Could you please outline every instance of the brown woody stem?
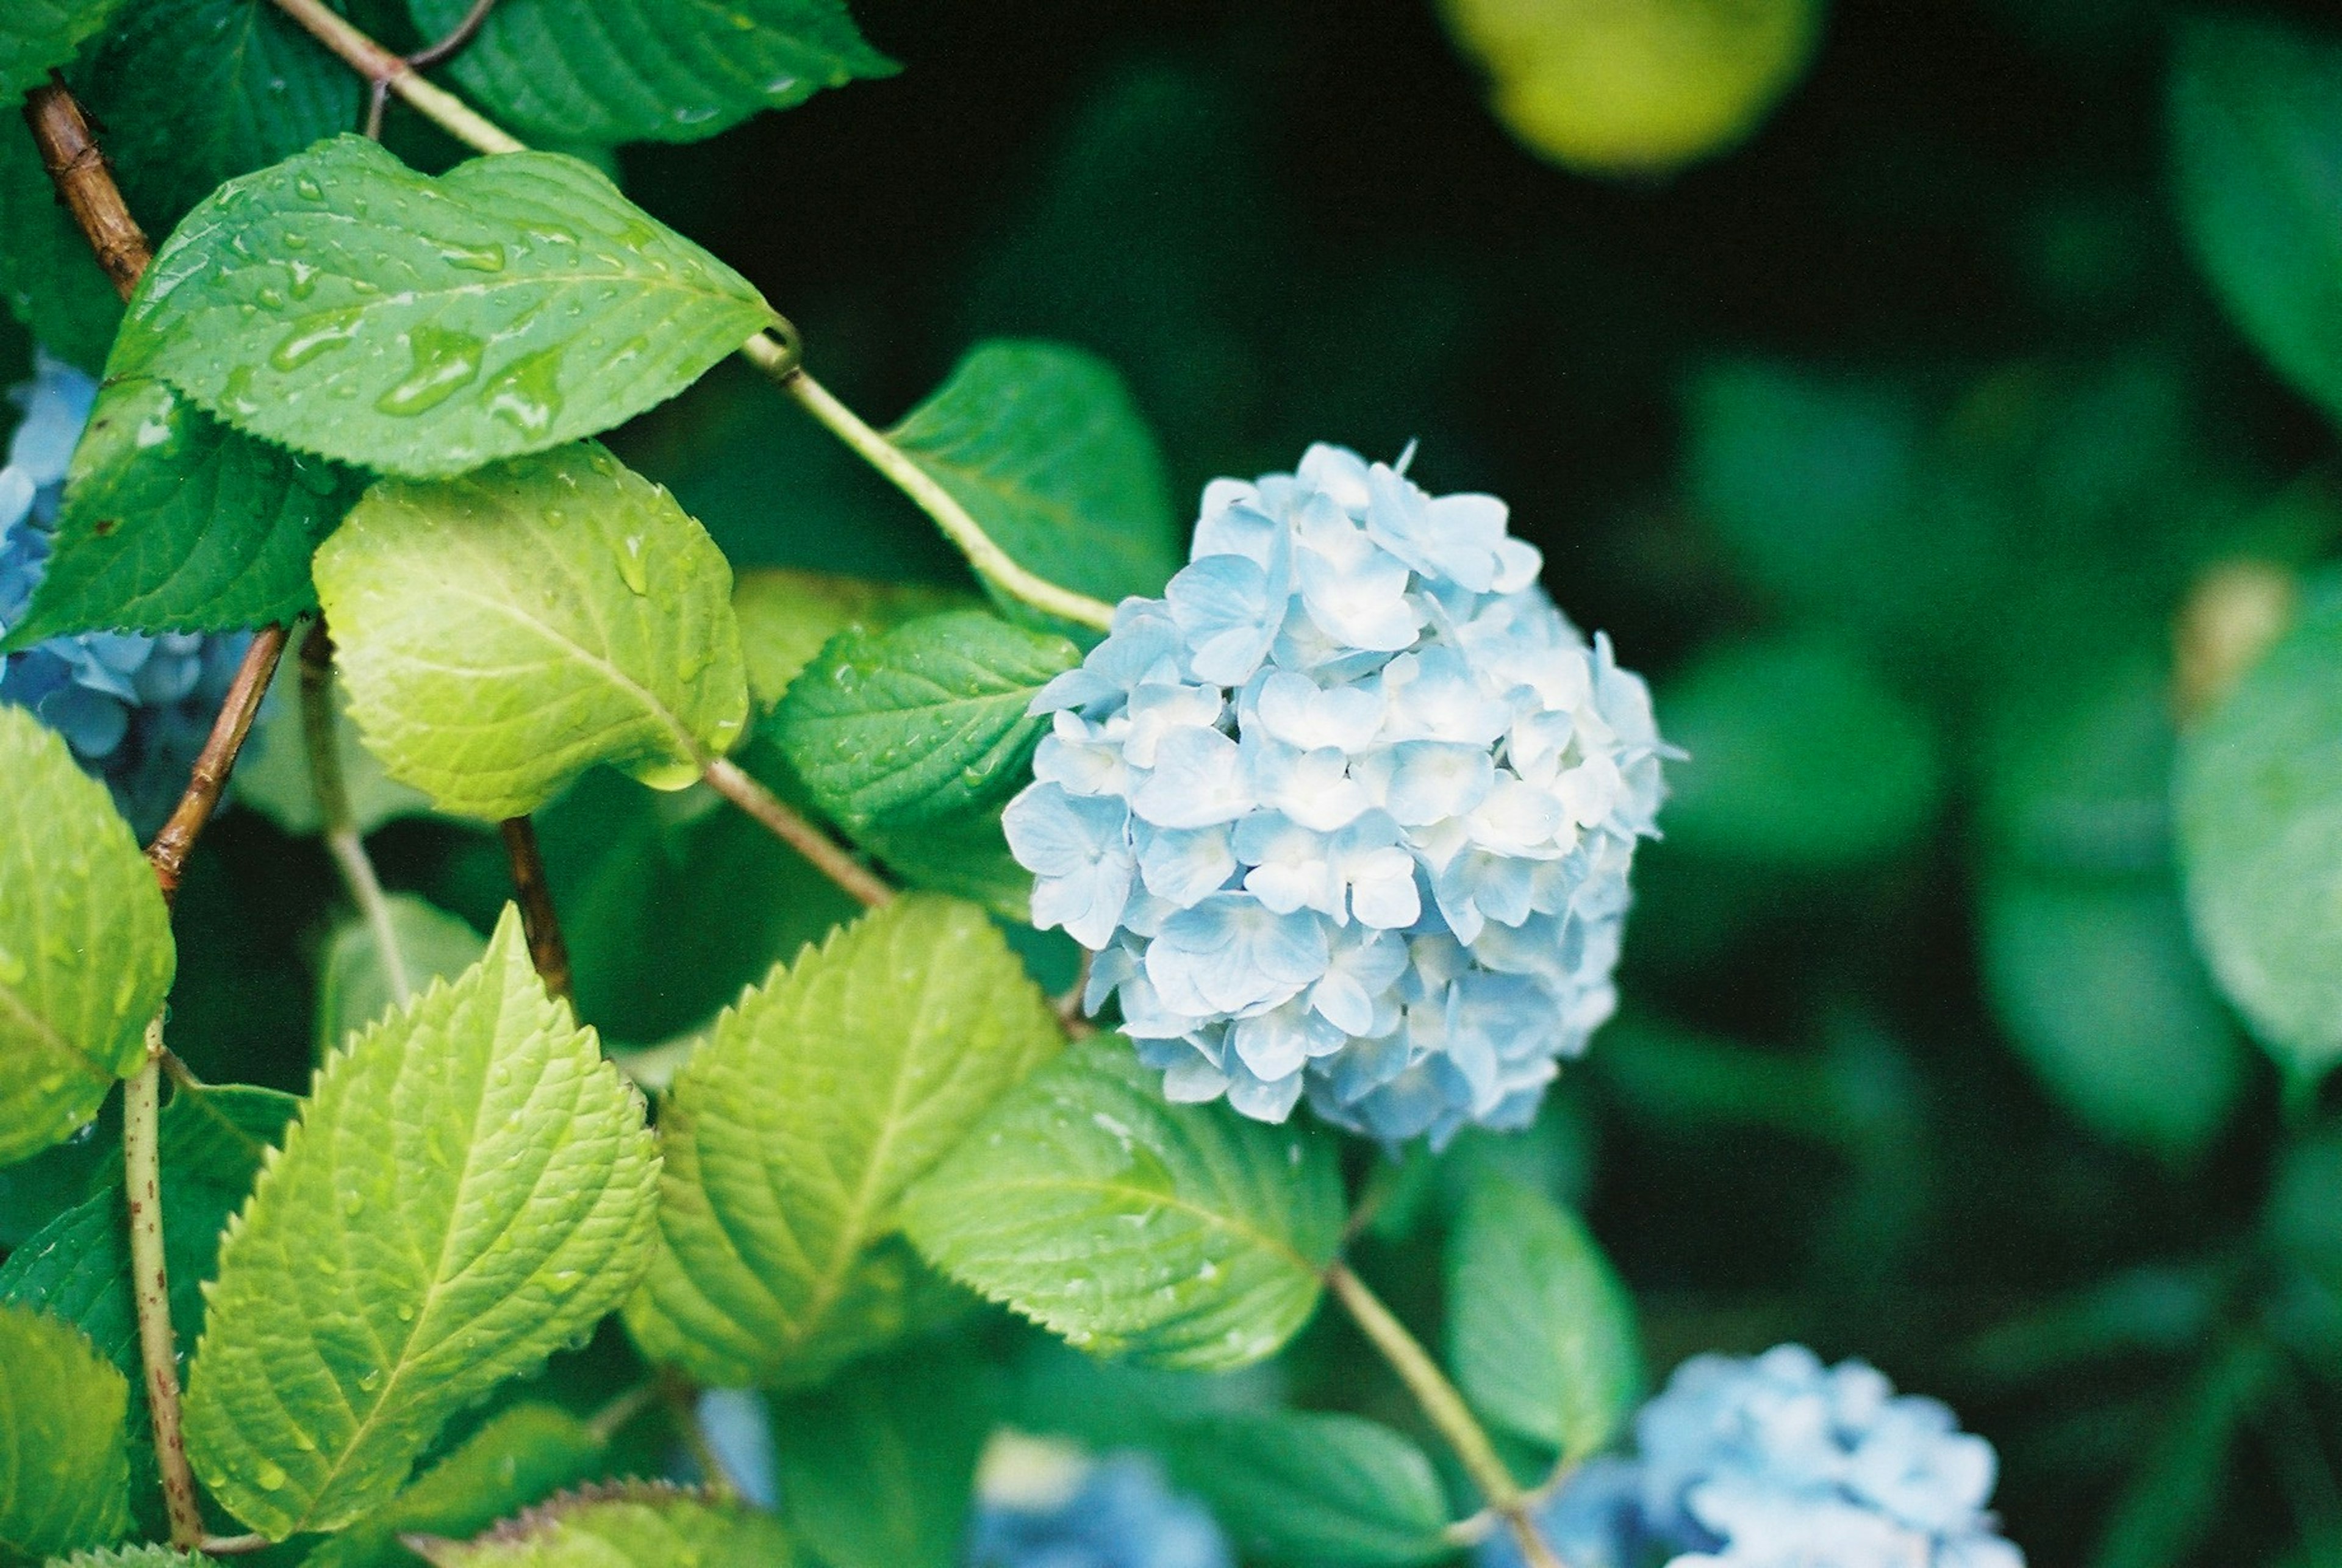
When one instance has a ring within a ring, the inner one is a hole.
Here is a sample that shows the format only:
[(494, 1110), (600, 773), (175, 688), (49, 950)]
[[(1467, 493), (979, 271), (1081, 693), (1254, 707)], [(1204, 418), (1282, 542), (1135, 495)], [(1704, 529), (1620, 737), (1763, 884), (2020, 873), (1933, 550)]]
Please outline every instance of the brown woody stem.
[(60, 83), (35, 88), (27, 96), (24, 114), (58, 195), (85, 235), (99, 264), (126, 301), (152, 256), (145, 233), (131, 215), (78, 103)]
[(551, 895), (535, 834), (529, 817), (523, 815), (503, 820), (499, 828), (509, 860), (532, 962), (551, 996), (567, 1001), (573, 994), (570, 961)]

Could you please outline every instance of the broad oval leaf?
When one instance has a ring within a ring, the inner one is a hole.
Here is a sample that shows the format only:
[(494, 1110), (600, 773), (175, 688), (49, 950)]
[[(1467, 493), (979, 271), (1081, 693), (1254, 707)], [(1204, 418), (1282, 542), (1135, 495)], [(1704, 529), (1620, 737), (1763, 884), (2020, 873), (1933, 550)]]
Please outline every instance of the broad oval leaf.
[(1583, 1223), (1542, 1195), (1509, 1178), (1490, 1172), (1474, 1184), (1449, 1243), (1446, 1273), (1449, 1360), (1459, 1387), (1478, 1411), (1511, 1433), (1555, 1450), (1566, 1464), (1599, 1450), (1627, 1419), (1642, 1389), (1642, 1365), (1632, 1301)]
[(393, 1007), (404, 1006), (434, 981), (455, 978), (480, 959), (486, 944), (468, 924), (411, 894), (386, 894), (378, 916), (353, 916), (343, 923), (327, 944), (321, 961), (316, 1000), (316, 1037), (320, 1057)]
[(0, 1304), (0, 1410), (6, 1413), (6, 1442), (0, 1444), (0, 1555), (40, 1557), (109, 1543), (129, 1531), (127, 1461), (125, 1438), (128, 1390), (122, 1373), (98, 1355), (84, 1335), (65, 1323), (23, 1307)]
[[(825, 87), (894, 74), (897, 67), (862, 39), (843, 0), (739, 0), (725, 6), (672, 5), (658, 0), (504, 0), (449, 69), (499, 122), (544, 141), (607, 145), (639, 140), (690, 142), (716, 135), (762, 109), (792, 107)], [(464, 20), (470, 0), (409, 0), (417, 25), (430, 36), (445, 35)]]
[(910, 895), (871, 913), (745, 995), (681, 1072), (662, 1107), (658, 1137), (667, 1163), (662, 1183), (658, 1257), (626, 1320), (646, 1353), (712, 1385), (805, 1385), (934, 1313), (942, 1288), (890, 1236), (903, 1192), (958, 1144), (986, 1110), (1057, 1048), (1060, 1034), (1046, 1004), (996, 927), (972, 905)]
[(390, 774), (453, 814), (494, 821), (534, 812), (590, 765), (609, 763), (659, 788), (684, 788), (742, 735), (748, 701), (727, 564), (706, 533), (664, 490), (631, 473), (598, 445), (584, 443), (435, 484), (388, 481), (375, 486), (317, 554), (314, 570), (360, 733)]
[(969, 594), (924, 584), (886, 583), (806, 571), (769, 568), (738, 573), (732, 603), (740, 624), (752, 694), (758, 708), (768, 713), (781, 701), (788, 687), (833, 636), (852, 627), (880, 634), (913, 618), (970, 606)]
[(1275, 1353), (1312, 1315), (1344, 1223), (1343, 1201), (1332, 1135), (1300, 1124), (1273, 1126), (1241, 1118), (1224, 1105), (1173, 1105), (1124, 1039), (1108, 1034), (1080, 1043), (1008, 1096), (903, 1203), (906, 1230), (927, 1258), (961, 1281), (1096, 1354), (1126, 1353), (1145, 1363), (1209, 1371), (1241, 1366)]
[(102, 28), (119, 0), (9, 0), (7, 11), (0, 19), (0, 106), (14, 106), (31, 90), (45, 83), (49, 70), (70, 61), (82, 43)]
[(168, 994), (176, 961), (167, 912), (151, 871), (104, 786), (77, 767), (65, 741), (22, 707), (0, 704), (0, 1164), (15, 1163), (62, 1140), (93, 1117), (115, 1082), (144, 1062), (144, 1030)]
[(588, 1423), (557, 1406), (528, 1401), (498, 1413), (376, 1513), (323, 1542), (304, 1559), (304, 1568), (413, 1568), (415, 1556), (399, 1543), (402, 1533), (460, 1537), (471, 1535), (562, 1489), (591, 1479), (606, 1461), (608, 1444)]
[(2192, 924), (2215, 976), (2266, 1045), (2297, 1081), (2315, 1082), (2342, 1055), (2342, 583), (2309, 595), (2292, 631), (2182, 740), (2174, 786), (2178, 841)]
[(348, 1524), (389, 1500), (448, 1417), (585, 1333), (631, 1292), (650, 1251), (657, 1161), (638, 1096), (601, 1057), (593, 1030), (575, 1027), (565, 1004), (549, 999), (529, 962), (516, 914), (508, 907), (481, 963), (451, 984), (437, 984), (327, 1060), (300, 1119), (224, 1241), (208, 1323), (196, 1351), (185, 1408), (189, 1452), (197, 1473), (224, 1505), (269, 1538)]
[(2196, 255), (2239, 326), (2281, 374), (2336, 417), (2342, 417), (2342, 182), (2332, 152), (2342, 135), (2342, 43), (2258, 20), (2191, 20), (2182, 31), (2170, 82), (2170, 124), (2179, 212)]
[(335, 464), (276, 447), (215, 421), (168, 383), (133, 376), (104, 386), (76, 451), (46, 568), (24, 618), (7, 633), (5, 646), (22, 649), (53, 635), (96, 629), (147, 633), (225, 630), (290, 621), (315, 605), (310, 569), (311, 554), (360, 496), (365, 477)]
[(826, 814), (851, 830), (875, 823), (898, 827), (972, 811), (1008, 796), (1026, 780), (1027, 761), (1047, 721), (1027, 711), (1042, 686), (1080, 660), (1080, 651), (1062, 637), (1028, 632), (983, 612), (965, 611), (924, 617), (876, 635), (851, 627), (836, 635), (785, 697), (776, 712), (775, 731), (790, 763)]
[(375, 144), (346, 135), (222, 187), (179, 225), (143, 278), (108, 367), (109, 375), (159, 375), (240, 430), (375, 471), (416, 477), (445, 476), (599, 432), (672, 395), (776, 318), (750, 285), (707, 253), (651, 220), (589, 165), (556, 154), (518, 153), (473, 160), (435, 179), (412, 172)]
[(50, 1568), (205, 1568), (215, 1559), (185, 1553), (165, 1546), (151, 1544), (138, 1545), (82, 1553), (54, 1560)]
[(1450, 1520), (1437, 1471), (1418, 1445), (1388, 1427), (1355, 1415), (1260, 1410), (1213, 1415), (1174, 1423), (1163, 1433), (1163, 1453), (1176, 1481), (1203, 1498), (1247, 1557), (1297, 1563), (1354, 1564), (1386, 1568), (1446, 1557), (1456, 1550), (1443, 1533)]
[(104, 366), (123, 315), (122, 302), (60, 202), (30, 135), (9, 116), (0, 119), (0, 303), (54, 354), (93, 374)]
[(956, 498), (1016, 564), (1053, 583), (1112, 603), (1130, 594), (1156, 594), (1185, 561), (1185, 546), (1156, 443), (1117, 374), (1101, 359), (1069, 345), (997, 339), (979, 345), (962, 360), (946, 381), (890, 433), (890, 439)]
[(474, 1540), (459, 1542), (416, 1534), (406, 1537), (406, 1544), (435, 1568), (667, 1568), (688, 1563), (755, 1565), (758, 1568), (790, 1568), (795, 1555), (788, 1537), (774, 1519), (735, 1500), (664, 1485), (636, 1483), (575, 1493), (524, 1514)]

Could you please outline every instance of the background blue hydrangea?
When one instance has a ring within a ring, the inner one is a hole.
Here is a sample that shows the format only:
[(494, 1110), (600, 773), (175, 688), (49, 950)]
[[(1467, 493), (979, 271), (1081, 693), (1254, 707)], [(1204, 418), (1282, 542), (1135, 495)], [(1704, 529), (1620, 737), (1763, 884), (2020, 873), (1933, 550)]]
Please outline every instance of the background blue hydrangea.
[[(87, 634), (53, 638), (6, 656), (0, 667), (0, 700), (27, 707), (65, 737), (77, 761), (108, 784), (120, 809), (144, 838), (158, 828), (181, 792), (248, 642), (248, 635)], [(0, 635), (23, 615), (45, 571), (68, 464), (95, 395), (95, 383), (68, 365), (42, 353), (34, 380), (8, 394), (22, 414), (0, 470)]]
[[(1626, 1568), (1662, 1559), (1673, 1568), (2023, 1568), (2023, 1553), (1998, 1533), (1997, 1518), (1986, 1508), (1997, 1475), (1997, 1453), (1984, 1438), (1959, 1431), (1953, 1412), (1933, 1398), (1895, 1394), (1889, 1380), (1860, 1360), (1827, 1367), (1804, 1345), (1784, 1344), (1752, 1359), (1703, 1354), (1685, 1363), (1636, 1418), (1636, 1455), (1596, 1460), (1583, 1466), (1541, 1512), (1539, 1523), (1572, 1568)], [(1522, 1568), (1517, 1549), (1495, 1537), (1481, 1548), (1482, 1568)]]
[(1016, 1503), (994, 1497), (979, 1497), (966, 1556), (969, 1568), (1235, 1568), (1235, 1554), (1212, 1516), (1199, 1503), (1169, 1488), (1156, 1464), (1140, 1454), (1112, 1455), (1087, 1470), (1071, 1493), (1060, 1500)]
[(1323, 444), (1309, 448), (1296, 472), (1207, 485), (1190, 558), (1159, 600), (1125, 600), (1109, 635), (1034, 703), (1054, 724), (1005, 823), (1018, 861), (1036, 874), (1035, 924), (1063, 928), (1097, 954), (1084, 1003), (1093, 1014), (1113, 995), (1127, 1033), (1176, 1101), (1226, 1099), (1246, 1116), (1281, 1122), (1305, 1093), (1322, 1117), (1390, 1140), (1527, 1124), (1560, 1057), (1577, 1055), (1616, 1004), (1613, 983), (1636, 842), (1655, 833), (1663, 754), (1646, 690), (1598, 634), (1590, 646), (1536, 585), (1539, 552), (1507, 534), (1505, 504), (1486, 494), (1429, 495), (1395, 468)]

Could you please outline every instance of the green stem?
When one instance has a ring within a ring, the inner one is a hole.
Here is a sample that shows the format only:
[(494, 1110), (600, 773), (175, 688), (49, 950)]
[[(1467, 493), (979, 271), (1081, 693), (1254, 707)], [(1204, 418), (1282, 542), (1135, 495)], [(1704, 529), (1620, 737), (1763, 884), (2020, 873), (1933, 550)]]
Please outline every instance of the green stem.
[(393, 1002), (403, 1005), (413, 998), (415, 989), (393, 922), (389, 904), (354, 820), (340, 764), (332, 694), (332, 645), (322, 619), (313, 625), (301, 648), (300, 689), (304, 740), (325, 845), (380, 956), (385, 980)]
[(755, 778), (725, 758), (708, 764), (702, 776), (710, 786), (774, 834), (866, 906), (876, 908), (895, 897), (894, 890), (806, 818), (794, 811)]
[(1528, 1513), (1528, 1500), (1494, 1449), (1493, 1443), (1459, 1393), (1415, 1336), (1345, 1263), (1336, 1261), (1325, 1271), (1326, 1283), (1371, 1343), (1395, 1370), (1427, 1419), (1451, 1447), (1488, 1503), (1508, 1526), (1530, 1568), (1564, 1568), (1560, 1559), (1536, 1531)]
[[(981, 574), (1004, 592), (1046, 614), (1102, 630), (1110, 627), (1114, 606), (1052, 583), (1017, 564), (955, 497), (900, 449), (844, 405), (803, 370), (794, 344), (760, 331), (737, 352), (774, 379), (819, 422), (926, 511)], [(409, 62), (385, 48), (318, 0), (274, 0), (278, 8), (370, 82), (383, 85), (458, 140), (485, 155), (525, 151), (525, 145), (412, 70)]]
[(183, 1436), (175, 1331), (171, 1317), (159, 1183), (159, 1119), (164, 1020), (158, 1014), (146, 1029), (146, 1061), (125, 1084), (123, 1139), (126, 1203), (135, 1314), (157, 1464), (174, 1545), (188, 1551), (199, 1545), (205, 1533)]

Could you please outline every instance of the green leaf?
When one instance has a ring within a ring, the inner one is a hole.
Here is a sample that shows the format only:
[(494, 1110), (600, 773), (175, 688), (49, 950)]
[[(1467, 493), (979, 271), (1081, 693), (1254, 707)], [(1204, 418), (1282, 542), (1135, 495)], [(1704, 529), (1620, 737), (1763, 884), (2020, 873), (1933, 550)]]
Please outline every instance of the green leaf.
[(2263, 1042), (2297, 1082), (2314, 1083), (2342, 1056), (2342, 585), (2331, 581), (2308, 595), (2293, 630), (2182, 740), (2174, 786), (2178, 841), (2192, 924), (2213, 974)]
[(1222, 1371), (1262, 1359), (1276, 1351), (1312, 1315), (1345, 1219), (1333, 1136), (1311, 1128), (1269, 1125), (1242, 1118), (1226, 1106), (1168, 1104), (1158, 1081), (1120, 1036), (1104, 1035), (1078, 1044), (1007, 1097), (904, 1203), (905, 1229), (926, 1257), (961, 1281), (1096, 1354), (1126, 1353), (1150, 1365)]
[(748, 699), (726, 563), (705, 533), (663, 490), (626, 470), (598, 445), (585, 443), (437, 484), (387, 481), (375, 486), (316, 554), (315, 573), (359, 730), (393, 777), (424, 791), (442, 811), (494, 821), (534, 812), (594, 764), (612, 764), (657, 788), (683, 788), (740, 738)]
[(187, 1554), (161, 1545), (144, 1544), (114, 1549), (75, 1553), (68, 1557), (53, 1559), (49, 1568), (203, 1568), (216, 1560)]
[(982, 1114), (1058, 1046), (1056, 1021), (997, 931), (976, 909), (941, 899), (908, 895), (873, 912), (741, 998), (677, 1076), (659, 1119), (664, 1156), (657, 1259), (626, 1320), (646, 1353), (715, 1385), (803, 1386), (935, 1315), (940, 1287), (899, 1244), (887, 1245), (902, 1193), (960, 1143)]
[(1577, 1219), (1526, 1186), (1491, 1173), (1471, 1190), (1449, 1243), (1446, 1274), (1449, 1360), (1461, 1391), (1486, 1417), (1516, 1435), (1552, 1448), (1566, 1464), (1599, 1450), (1627, 1419), (1641, 1391), (1642, 1367), (1632, 1301), (1591, 1236)]
[(2332, 414), (2342, 417), (2342, 178), (2332, 155), (2342, 136), (2342, 43), (2257, 20), (2192, 20), (2180, 34), (2170, 85), (2170, 125), (2178, 207), (2196, 255), (2244, 333), (2287, 379)]
[(71, 60), (83, 42), (101, 29), (118, 0), (11, 0), (6, 15), (0, 18), (0, 107), (14, 107), (34, 88), (45, 84), (50, 70)]
[(1691, 762), (1670, 771), (1666, 825), (1670, 850), (1815, 873), (1844, 869), (1907, 848), (1929, 828), (1940, 803), (1943, 779), (1927, 716), (1896, 696), (1863, 662), (1830, 643), (1810, 640), (1774, 640), (1726, 644), (1710, 651), (1661, 694), (1658, 708), (1668, 739), (1691, 753)]
[[(716, 135), (761, 110), (796, 106), (821, 89), (893, 75), (899, 67), (864, 41), (842, 0), (740, 0), (726, 6), (671, 5), (657, 0), (505, 0), (450, 68), (456, 79), (499, 122), (536, 139), (611, 145), (638, 140), (691, 142)], [(444, 35), (464, 19), (469, 0), (409, 0), (417, 25), (431, 36)]]
[(856, 833), (856, 841), (904, 884), (977, 902), (998, 914), (1023, 924), (1028, 922), (1033, 877), (1015, 858), (1006, 843), (1002, 824), (1005, 801), (984, 807), (901, 827), (867, 824)]
[(129, 1531), (127, 1461), (125, 1439), (128, 1389), (121, 1373), (100, 1358), (81, 1333), (62, 1322), (25, 1308), (0, 1305), (0, 1410), (6, 1413), (6, 1443), (0, 1450), (0, 1553), (37, 1557), (108, 1543)]
[(777, 705), (790, 684), (835, 635), (850, 628), (883, 634), (910, 619), (969, 606), (968, 594), (923, 584), (883, 583), (805, 571), (768, 568), (737, 574), (732, 603), (741, 626), (751, 691), (759, 710), (768, 712)]
[[(283, 660), (234, 772), (232, 799), (235, 804), (252, 807), (288, 835), (309, 836), (322, 833), (323, 819), (315, 799), (299, 691), (302, 676), (299, 659)], [(344, 789), (355, 827), (364, 835), (400, 817), (430, 814), (429, 797), (389, 778), (379, 761), (363, 744), (356, 725), (348, 718), (346, 693), (337, 669), (331, 686), (335, 736)]]
[(435, 1568), (670, 1568), (682, 1563), (789, 1568), (795, 1557), (790, 1541), (776, 1521), (733, 1500), (716, 1498), (662, 1485), (636, 1483), (572, 1493), (466, 1543), (410, 1535), (407, 1543)]
[(751, 285), (704, 250), (656, 224), (589, 165), (553, 154), (520, 153), (473, 160), (435, 179), (414, 173), (374, 143), (346, 135), (220, 188), (174, 231), (141, 283), (107, 371), (163, 376), (240, 430), (345, 463), (414, 478), (454, 475), (503, 457), (555, 447), (615, 424), (671, 396), (776, 318)]
[(960, 502), (1010, 557), (1045, 579), (1111, 603), (1129, 594), (1156, 594), (1185, 561), (1185, 541), (1172, 505), (1160, 450), (1119, 376), (1105, 362), (1081, 350), (1051, 343), (1002, 340), (980, 344), (963, 359), (948, 379), (890, 433), (890, 438)]
[(145, 1059), (144, 1031), (169, 990), (175, 961), (168, 915), (153, 874), (105, 786), (77, 767), (64, 740), (21, 707), (0, 704), (0, 798), (8, 804), (0, 834), (0, 1164), (15, 1163), (62, 1140), (93, 1117), (117, 1078), (135, 1072)]
[(418, 1533), (446, 1537), (468, 1536), (566, 1486), (585, 1482), (606, 1461), (606, 1443), (589, 1425), (558, 1406), (529, 1401), (498, 1413), (378, 1513), (324, 1542), (305, 1559), (304, 1568), (413, 1568), (415, 1557), (399, 1543), (401, 1534)]
[(1379, 1423), (1354, 1415), (1266, 1411), (1223, 1413), (1176, 1423), (1166, 1431), (1162, 1453), (1176, 1482), (1201, 1497), (1246, 1556), (1297, 1563), (1391, 1565), (1426, 1562), (1455, 1552), (1442, 1533), (1449, 1522), (1444, 1493), (1433, 1463), (1414, 1442)]
[(125, 0), (101, 41), (73, 75), (74, 89), (104, 128), (105, 147), (132, 212), (151, 235), (164, 235), (222, 182), (275, 163), (358, 123), (363, 81), (268, 0)]
[(2092, 1568), (2153, 1568), (2187, 1560), (2217, 1529), (2231, 1451), (2257, 1413), (2283, 1385), (2288, 1372), (2283, 1359), (2269, 1344), (2252, 1339), (2236, 1339), (2223, 1346), (2199, 1366), (2173, 1403), (2169, 1420), (2113, 1504), (2103, 1537), (2091, 1559)]
[(1027, 632), (983, 612), (961, 611), (918, 619), (876, 635), (850, 627), (833, 639), (776, 710), (776, 732), (791, 764), (826, 813), (851, 831), (876, 821), (896, 827), (965, 813), (1006, 798), (1028, 778), (1027, 763), (1048, 720), (1026, 711), (1042, 686), (1080, 661), (1079, 649), (1061, 637)]
[(11, 115), (0, 118), (0, 302), (54, 353), (93, 375), (104, 365), (124, 313), (122, 303), (77, 227), (65, 210), (28, 131)]
[(317, 994), (317, 1041), (321, 1056), (393, 1007), (404, 1005), (435, 980), (454, 979), (479, 960), (486, 944), (469, 924), (414, 895), (395, 893), (387, 896), (380, 926), (363, 917), (350, 917), (335, 934), (323, 954)]
[(26, 613), (0, 645), (19, 650), (55, 634), (92, 630), (215, 631), (286, 622), (315, 606), (309, 564), (315, 548), (355, 502), (365, 480), (353, 472), (275, 447), (218, 424), (165, 382), (134, 376), (105, 385), (76, 451), (47, 566)]
[(573, 1027), (566, 1004), (549, 999), (529, 964), (517, 914), (508, 907), (480, 964), (358, 1036), (322, 1068), (302, 1117), (224, 1242), (208, 1323), (195, 1353), (185, 1408), (188, 1448), (197, 1473), (224, 1505), (269, 1538), (349, 1524), (389, 1499), (448, 1417), (582, 1334), (628, 1294), (648, 1257), (657, 1163), (638, 1097), (601, 1057), (594, 1032)]
[(861, 1363), (818, 1392), (775, 1404), (771, 1422), (780, 1498), (790, 1533), (828, 1568), (958, 1568), (978, 1460), (992, 1428), (994, 1399), (981, 1367), (945, 1348), (936, 1348)]

